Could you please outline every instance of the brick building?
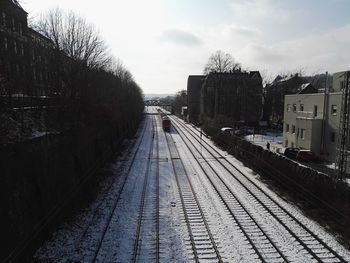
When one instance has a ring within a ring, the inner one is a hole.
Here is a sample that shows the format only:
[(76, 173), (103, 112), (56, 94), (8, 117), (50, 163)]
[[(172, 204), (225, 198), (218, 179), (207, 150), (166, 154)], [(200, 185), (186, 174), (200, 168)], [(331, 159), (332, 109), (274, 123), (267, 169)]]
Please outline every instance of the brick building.
[(189, 121), (193, 123), (197, 123), (199, 122), (200, 110), (200, 102), (201, 90), (203, 82), (206, 76), (202, 75), (191, 75), (188, 77), (187, 86), (187, 93), (188, 103), (187, 101), (188, 109), (188, 113)]
[(223, 115), (229, 118), (233, 121), (238, 121), (246, 123), (256, 124), (261, 119), (262, 107), (262, 91), (263, 93), (262, 79), (258, 71), (245, 72), (237, 71), (238, 72), (226, 73), (211, 73), (207, 75), (202, 85), (201, 91), (200, 108), (201, 113), (213, 119), (217, 115)]
[(1, 0), (0, 3), (0, 78), (1, 83), (0, 94), (16, 94), (26, 92), (28, 91), (28, 80), (29, 76), (28, 67), (28, 37), (27, 12), (14, 0)]
[(50, 40), (34, 30), (28, 27), (27, 20), (27, 13), (19, 4), (16, 0), (1, 0), (0, 3), (0, 95), (13, 96), (19, 95), (30, 96), (46, 96), (52, 93), (54, 81), (56, 75), (50, 65), (50, 61), (53, 53), (53, 44)]

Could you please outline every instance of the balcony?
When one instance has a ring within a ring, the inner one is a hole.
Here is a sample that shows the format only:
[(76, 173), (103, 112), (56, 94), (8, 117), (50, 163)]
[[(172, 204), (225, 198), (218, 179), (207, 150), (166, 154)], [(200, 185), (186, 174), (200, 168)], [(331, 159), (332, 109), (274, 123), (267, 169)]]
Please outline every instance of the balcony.
[(321, 118), (321, 114), (319, 111), (316, 117), (315, 114), (316, 113), (309, 111), (296, 111), (297, 118), (304, 119), (319, 119)]

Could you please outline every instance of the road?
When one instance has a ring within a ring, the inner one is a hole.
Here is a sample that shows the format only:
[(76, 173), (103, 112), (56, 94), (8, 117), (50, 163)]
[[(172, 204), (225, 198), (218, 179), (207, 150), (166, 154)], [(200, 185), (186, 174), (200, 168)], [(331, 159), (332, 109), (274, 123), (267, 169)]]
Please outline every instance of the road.
[(161, 127), (161, 119), (155, 108), (148, 107), (146, 117), (134, 143), (116, 162), (111, 164), (109, 168), (112, 174), (101, 186), (101, 192), (96, 201), (88, 208), (80, 213), (73, 221), (62, 226), (60, 230), (36, 252), (34, 258), (39, 262), (309, 262), (350, 262), (350, 252), (340, 244), (318, 224), (307, 218), (295, 207), (282, 199), (258, 180), (257, 176), (233, 157), (215, 147), (209, 139), (200, 135), (199, 130), (171, 115), (172, 127), (170, 132), (164, 132)]

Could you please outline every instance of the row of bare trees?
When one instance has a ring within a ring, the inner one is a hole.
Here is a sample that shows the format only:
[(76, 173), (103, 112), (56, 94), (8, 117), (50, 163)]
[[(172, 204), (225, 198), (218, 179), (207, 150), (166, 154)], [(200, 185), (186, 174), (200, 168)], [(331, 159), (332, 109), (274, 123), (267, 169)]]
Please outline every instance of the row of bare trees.
[(55, 76), (55, 93), (66, 100), (83, 102), (86, 106), (94, 108), (103, 112), (111, 118), (116, 120), (127, 117), (134, 118), (141, 115), (143, 108), (143, 93), (130, 72), (124, 66), (120, 60), (115, 58), (111, 55), (107, 46), (94, 25), (88, 23), (85, 19), (78, 16), (72, 12), (66, 12), (57, 8), (42, 14), (38, 20), (33, 22), (33, 28), (51, 41), (52, 45), (52, 54), (49, 65), (51, 70)]

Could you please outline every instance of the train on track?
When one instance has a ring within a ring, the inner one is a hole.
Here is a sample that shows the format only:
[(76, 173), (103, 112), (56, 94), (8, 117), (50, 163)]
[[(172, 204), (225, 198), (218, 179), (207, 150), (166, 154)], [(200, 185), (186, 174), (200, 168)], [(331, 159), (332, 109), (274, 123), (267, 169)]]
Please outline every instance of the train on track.
[(162, 116), (162, 127), (164, 131), (170, 131), (171, 127), (171, 122), (168, 116), (164, 116), (163, 118)]
[(171, 127), (171, 121), (169, 117), (168, 117), (166, 113), (159, 108), (157, 110), (161, 117), (162, 121), (162, 127), (164, 131), (170, 131)]

